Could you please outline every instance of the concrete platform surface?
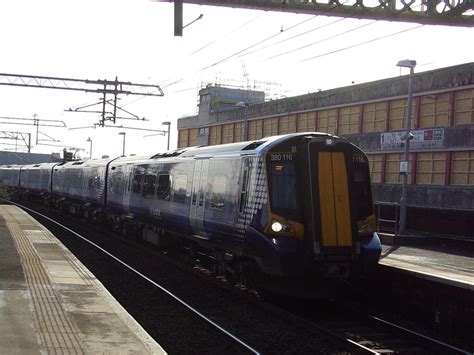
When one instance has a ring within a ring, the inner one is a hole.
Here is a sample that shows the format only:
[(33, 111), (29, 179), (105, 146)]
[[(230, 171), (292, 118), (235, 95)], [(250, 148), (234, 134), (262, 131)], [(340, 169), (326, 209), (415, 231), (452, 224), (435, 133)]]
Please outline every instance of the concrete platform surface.
[(14, 206), (0, 204), (0, 354), (162, 354), (166, 353), (121, 306), (95, 277), (51, 233), (25, 212)]
[(414, 274), (418, 277), (461, 288), (468, 289), (474, 291), (474, 258), (471, 251), (462, 252), (453, 250), (449, 248), (434, 247), (396, 246), (383, 246), (381, 258), (379, 264), (390, 267), (398, 268), (410, 273)]

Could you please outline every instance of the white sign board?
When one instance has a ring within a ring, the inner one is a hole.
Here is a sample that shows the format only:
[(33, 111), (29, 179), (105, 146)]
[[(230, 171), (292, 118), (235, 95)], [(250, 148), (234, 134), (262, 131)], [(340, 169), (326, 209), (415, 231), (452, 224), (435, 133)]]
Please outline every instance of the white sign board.
[(408, 162), (406, 161), (401, 161), (400, 164), (400, 174), (406, 174), (408, 171)]
[[(443, 148), (444, 142), (444, 128), (435, 128), (433, 129), (415, 130), (411, 131), (413, 138), (410, 143), (410, 147), (414, 149), (424, 149)], [(387, 132), (381, 133), (381, 150), (387, 150), (404, 149), (405, 146), (405, 142), (402, 138), (406, 135), (406, 131), (399, 131), (395, 132)]]

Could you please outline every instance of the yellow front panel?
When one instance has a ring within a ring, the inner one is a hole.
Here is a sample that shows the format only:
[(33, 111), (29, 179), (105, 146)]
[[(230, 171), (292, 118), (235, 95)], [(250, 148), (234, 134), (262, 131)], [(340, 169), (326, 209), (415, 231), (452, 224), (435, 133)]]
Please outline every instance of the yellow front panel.
[(349, 202), (348, 180), (345, 161), (343, 152), (332, 153), (332, 161), (334, 181), (334, 196), (336, 217), (338, 246), (352, 246), (352, 235)]
[(323, 246), (352, 246), (352, 235), (347, 174), (344, 156), (342, 152), (333, 153), (327, 152), (320, 152), (318, 156), (318, 171), (320, 202), (320, 207), (322, 238)]
[(319, 183), (320, 205), (321, 224), (322, 234), (322, 242), (323, 246), (337, 246), (336, 218), (334, 208), (335, 208), (334, 197), (334, 183), (332, 171), (332, 161), (330, 152), (320, 152), (318, 160), (318, 173)]

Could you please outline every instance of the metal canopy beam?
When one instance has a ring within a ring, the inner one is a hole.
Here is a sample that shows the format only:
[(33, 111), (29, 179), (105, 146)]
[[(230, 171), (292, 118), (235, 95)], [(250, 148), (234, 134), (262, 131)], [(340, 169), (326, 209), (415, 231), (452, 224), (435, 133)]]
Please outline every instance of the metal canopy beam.
[(206, 5), (232, 7), (254, 9), (259, 10), (288, 12), (362, 19), (372, 19), (388, 21), (409, 22), (431, 25), (439, 25), (469, 27), (474, 27), (474, 0), (378, 0), (376, 5), (374, 0), (299, 0), (183, 0), (187, 3)]

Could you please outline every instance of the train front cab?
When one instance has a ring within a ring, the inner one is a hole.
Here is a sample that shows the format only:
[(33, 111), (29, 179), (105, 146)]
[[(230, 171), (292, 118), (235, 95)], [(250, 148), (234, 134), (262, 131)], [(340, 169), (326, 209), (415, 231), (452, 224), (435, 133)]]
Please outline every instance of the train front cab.
[(357, 271), (367, 272), (376, 266), (381, 252), (380, 242), (375, 232), (375, 218), (371, 191), (369, 167), (367, 157), (357, 147), (336, 137), (326, 136), (313, 138), (308, 141), (306, 152), (303, 157), (307, 156), (309, 174), (306, 183), (309, 193), (303, 195), (305, 210), (309, 212), (309, 216), (305, 216), (305, 226), (307, 230), (305, 237), (307, 244), (312, 250), (312, 259), (316, 261), (324, 261), (324, 271), (329, 275), (339, 275), (344, 276)]
[(319, 276), (329, 278), (345, 278), (360, 272), (366, 273), (376, 268), (381, 252), (380, 240), (375, 232), (375, 217), (373, 207), (368, 162), (366, 156), (355, 146), (339, 138), (327, 135), (311, 135), (288, 141), (270, 150), (267, 154), (267, 170), (269, 193), (269, 221), (266, 232), (271, 235), (278, 235), (287, 240), (280, 242), (280, 258), (282, 273), (290, 276), (305, 277)]

